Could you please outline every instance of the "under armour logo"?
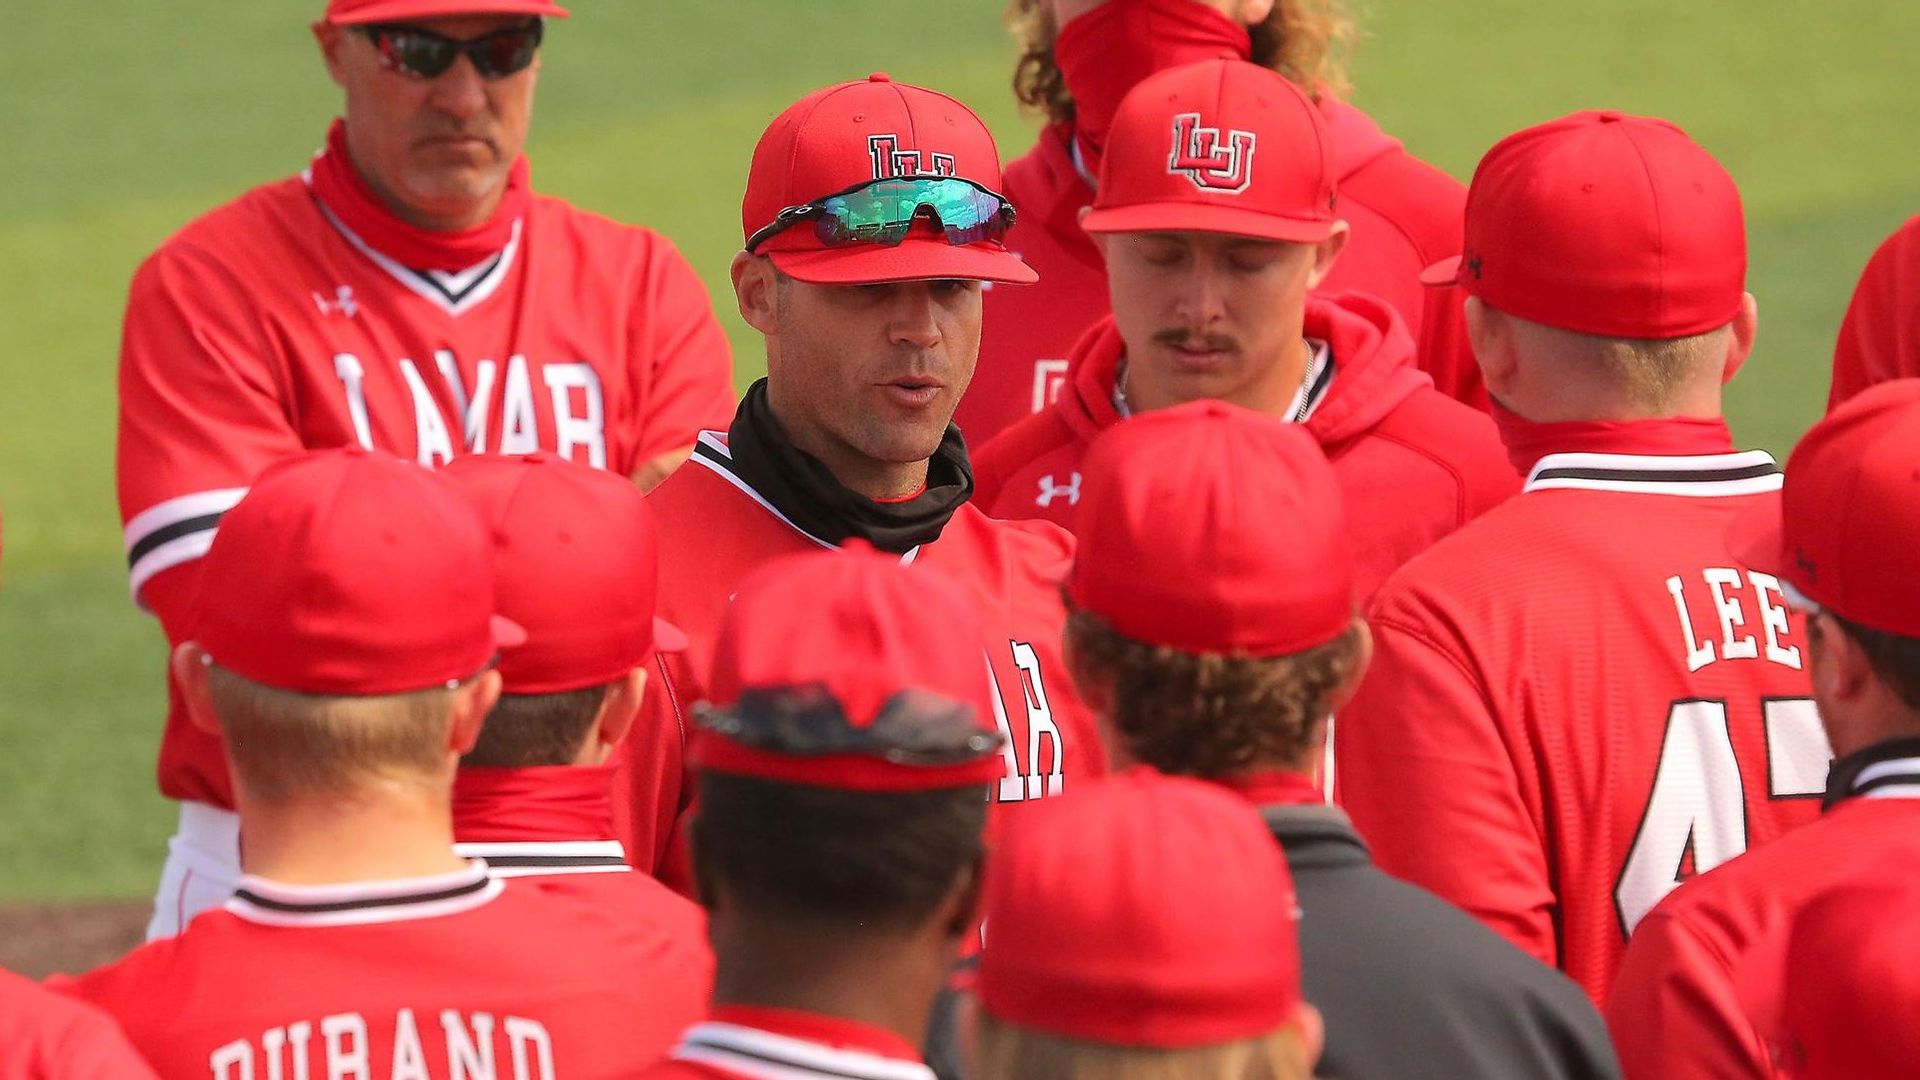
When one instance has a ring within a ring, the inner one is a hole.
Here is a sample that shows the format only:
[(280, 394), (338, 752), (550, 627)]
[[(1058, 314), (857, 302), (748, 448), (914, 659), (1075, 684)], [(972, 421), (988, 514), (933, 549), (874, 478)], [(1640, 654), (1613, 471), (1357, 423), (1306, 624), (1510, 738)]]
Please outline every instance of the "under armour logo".
[(358, 309), (351, 286), (341, 285), (336, 287), (334, 300), (329, 301), (316, 290), (310, 294), (317, 308), (322, 315), (327, 315), (337, 311), (349, 318), (355, 317)]
[(1069, 506), (1077, 505), (1080, 495), (1082, 475), (1076, 471), (1070, 474), (1071, 478), (1067, 484), (1055, 484), (1053, 473), (1042, 477), (1038, 481), (1040, 492), (1035, 501), (1038, 507), (1049, 508), (1055, 498), (1064, 496)]
[(1802, 548), (1796, 546), (1794, 550), (1794, 562), (1797, 568), (1803, 571), (1810, 580), (1817, 580), (1817, 567), (1815, 562), (1809, 558)]
[(955, 159), (951, 154), (931, 153), (915, 149), (901, 149), (899, 137), (894, 134), (874, 134), (868, 140), (874, 179), (920, 176), (940, 176), (951, 177), (956, 175)]
[(1184, 113), (1173, 118), (1173, 144), (1168, 166), (1169, 174), (1185, 175), (1201, 191), (1223, 194), (1238, 194), (1251, 184), (1252, 160), (1256, 146), (1255, 132), (1231, 130), (1223, 147), (1219, 128), (1200, 127), (1200, 114)]
[(1465, 268), (1474, 280), (1481, 280), (1483, 276), (1483, 266), (1481, 258), (1477, 253), (1470, 253), (1465, 261)]

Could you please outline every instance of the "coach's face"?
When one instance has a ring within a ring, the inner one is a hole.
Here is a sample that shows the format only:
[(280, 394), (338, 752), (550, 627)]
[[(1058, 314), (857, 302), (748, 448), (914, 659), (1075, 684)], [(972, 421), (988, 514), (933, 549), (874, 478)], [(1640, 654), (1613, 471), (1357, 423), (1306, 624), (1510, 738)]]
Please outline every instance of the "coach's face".
[(1306, 293), (1324, 278), (1346, 237), (1343, 224), (1326, 243), (1315, 245), (1202, 232), (1153, 232), (1109, 234), (1099, 238), (1105, 253), (1114, 318), (1127, 352), (1127, 398), (1137, 410), (1160, 408), (1204, 398), (1219, 398), (1261, 411), (1278, 412), (1297, 390), (1305, 357), (1301, 339)]
[[(373, 42), (363, 33), (321, 22), (314, 29), (333, 80), (344, 89), (347, 142), (358, 171), (400, 218), (422, 227), (451, 230), (471, 227), (490, 216), (504, 189), (510, 167), (524, 149), (540, 60), (518, 72), (495, 79), (484, 78), (465, 55), (438, 76), (427, 78), (384, 67)], [(464, 16), (411, 21), (408, 25), (464, 41), (526, 21), (526, 16)]]
[(871, 465), (904, 465), (928, 459), (938, 447), (960, 397), (972, 378), (980, 340), (982, 294), (980, 282), (947, 279), (850, 286), (816, 285), (778, 276), (767, 259), (742, 253), (735, 261), (734, 280), (743, 317), (768, 338), (769, 403), (791, 437), (848, 482), (850, 473)]

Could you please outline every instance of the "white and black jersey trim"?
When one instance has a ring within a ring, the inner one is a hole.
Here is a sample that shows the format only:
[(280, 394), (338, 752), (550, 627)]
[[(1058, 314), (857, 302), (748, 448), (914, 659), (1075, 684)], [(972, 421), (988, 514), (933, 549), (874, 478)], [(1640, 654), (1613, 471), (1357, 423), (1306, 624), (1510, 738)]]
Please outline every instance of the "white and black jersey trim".
[(1920, 758), (1908, 757), (1890, 759), (1874, 763), (1861, 771), (1853, 780), (1850, 796), (1873, 799), (1920, 798)]
[(462, 314), (490, 297), (504, 281), (514, 262), (520, 242), (523, 220), (514, 221), (508, 241), (499, 252), (475, 265), (461, 271), (422, 270), (407, 267), (376, 250), (350, 229), (322, 203), (316, 201), (323, 215), (349, 244), (410, 290), (456, 316)]
[(922, 1063), (833, 1047), (733, 1024), (709, 1022), (690, 1027), (672, 1055), (675, 1059), (704, 1064), (756, 1080), (932, 1080), (936, 1074)]
[(139, 513), (127, 522), (123, 531), (124, 548), (130, 574), (130, 591), (137, 604), (145, 582), (162, 571), (203, 556), (210, 547), (223, 514), (238, 503), (248, 490), (243, 486), (191, 493), (166, 500)]
[[(698, 436), (691, 456), (691, 461), (713, 472), (745, 495), (768, 513), (811, 542), (824, 548), (837, 549), (838, 545), (829, 542), (803, 529), (784, 514), (733, 470), (731, 453), (720, 431), (701, 431)], [(912, 564), (919, 554), (920, 546), (916, 545), (901, 556), (902, 565)]]
[(244, 877), (224, 908), (245, 920), (259, 924), (284, 927), (330, 927), (406, 921), (455, 914), (475, 909), (499, 896), (505, 884), (491, 875), (485, 861), (473, 861), (456, 872), (425, 877), (340, 885), (296, 886), (282, 884), (249, 875)]
[(498, 842), (465, 842), (454, 844), (455, 853), (464, 857), (484, 860), (496, 878), (574, 874), (631, 872), (623, 847), (618, 840), (592, 841)]
[(1654, 456), (1590, 453), (1549, 454), (1537, 463), (1526, 480), (1524, 491), (1572, 489), (1704, 497), (1749, 495), (1780, 490), (1783, 478), (1781, 469), (1770, 454), (1758, 450), (1699, 456)]

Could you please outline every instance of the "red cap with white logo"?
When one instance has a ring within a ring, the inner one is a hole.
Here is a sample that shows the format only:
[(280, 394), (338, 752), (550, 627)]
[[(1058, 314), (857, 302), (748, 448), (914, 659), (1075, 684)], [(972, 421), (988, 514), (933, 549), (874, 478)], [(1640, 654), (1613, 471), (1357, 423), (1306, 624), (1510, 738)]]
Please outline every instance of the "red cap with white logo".
[[(814, 91), (776, 117), (756, 145), (742, 207), (743, 234), (750, 240), (786, 212), (879, 180), (901, 177), (954, 177), (995, 192), (1003, 176), (996, 146), (985, 124), (969, 108), (945, 94), (893, 81), (882, 73)], [(822, 284), (862, 284), (912, 280), (967, 279), (1012, 283), (1036, 282), (1039, 276), (995, 239), (955, 245), (929, 223), (918, 222), (897, 246), (873, 242), (830, 246), (808, 227), (785, 228), (766, 237), (752, 249), (771, 258), (776, 268), (797, 280)]]
[(1201, 231), (1301, 243), (1326, 241), (1334, 226), (1335, 180), (1329, 136), (1317, 109), (1304, 93), (1274, 70), (1238, 60), (1210, 60), (1158, 73), (1130, 90), (1117, 112), (1105, 148), (1096, 200), (1082, 225), (1089, 232)]

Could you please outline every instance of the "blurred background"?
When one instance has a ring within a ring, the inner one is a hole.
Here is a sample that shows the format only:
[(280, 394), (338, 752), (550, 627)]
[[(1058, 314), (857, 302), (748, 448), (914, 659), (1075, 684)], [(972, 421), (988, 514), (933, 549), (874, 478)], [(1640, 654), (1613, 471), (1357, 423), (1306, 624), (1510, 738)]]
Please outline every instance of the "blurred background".
[[(0, 903), (150, 896), (174, 819), (150, 778), (164, 704), (162, 636), (129, 602), (113, 486), (114, 378), (124, 289), (139, 260), (178, 226), (253, 185), (293, 174), (318, 146), (338, 103), (307, 30), (321, 0), (90, 0), (83, 4), (16, 4), (0, 42), (0, 492), (6, 559), (0, 574)], [(1612, 107), (1673, 118), (1726, 163), (1745, 191), (1761, 326), (1758, 349), (1730, 395), (1736, 438), (1783, 454), (1824, 407), (1833, 334), (1860, 268), (1877, 242), (1920, 208), (1920, 142), (1911, 48), (1920, 38), (1920, 6), (1883, 0), (1617, 0), (1603, 5), (1550, 0), (1368, 0), (1352, 72), (1356, 100), (1416, 153), (1465, 180), (1482, 152), (1505, 132), (1581, 107)], [(703, 274), (733, 338), (741, 386), (759, 374), (761, 353), (734, 313), (725, 267), (740, 241), (738, 206), (750, 149), (767, 120), (809, 88), (879, 70), (956, 94), (987, 118), (1009, 159), (1031, 144), (1036, 122), (1017, 113), (1008, 87), (1012, 58), (998, 0), (913, 4), (892, 0), (573, 0), (574, 18), (550, 28), (530, 150), (536, 188), (669, 234)]]

